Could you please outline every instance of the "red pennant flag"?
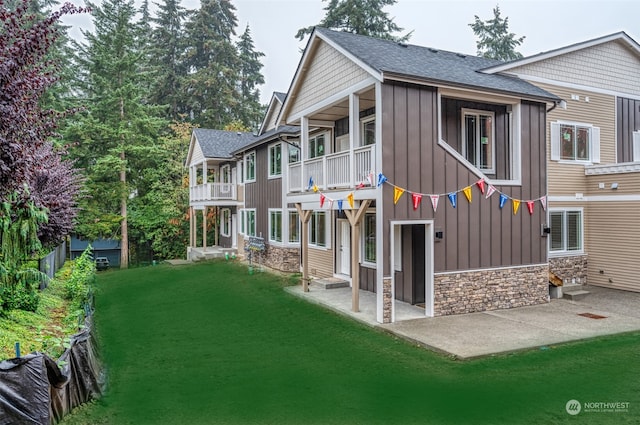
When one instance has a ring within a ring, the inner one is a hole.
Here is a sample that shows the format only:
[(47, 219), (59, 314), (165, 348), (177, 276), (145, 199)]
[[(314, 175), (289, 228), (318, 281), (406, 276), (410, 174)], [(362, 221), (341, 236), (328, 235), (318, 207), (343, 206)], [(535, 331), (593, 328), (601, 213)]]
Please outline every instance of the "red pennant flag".
[(483, 195), (485, 192), (485, 183), (484, 179), (480, 179), (480, 180), (476, 182), (476, 184), (480, 190)]
[(356, 187), (356, 189), (361, 189), (365, 187), (365, 184), (362, 182), (360, 182)]
[(321, 194), (320, 197), (320, 207), (322, 208), (324, 204), (326, 198), (324, 194)]
[(413, 210), (417, 210), (421, 202), (422, 196), (421, 194), (417, 193), (412, 193)]
[(530, 215), (532, 215), (534, 211), (534, 201), (527, 201), (526, 204)]

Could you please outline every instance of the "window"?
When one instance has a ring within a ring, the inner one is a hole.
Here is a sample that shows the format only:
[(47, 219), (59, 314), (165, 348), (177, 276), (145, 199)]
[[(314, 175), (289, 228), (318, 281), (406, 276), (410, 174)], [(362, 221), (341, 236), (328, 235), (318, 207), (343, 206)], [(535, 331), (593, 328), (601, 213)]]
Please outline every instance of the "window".
[(490, 174), (495, 173), (494, 159), (495, 155), (494, 113), (489, 111), (482, 111), (462, 109), (463, 118), (462, 123), (463, 127), (462, 131), (463, 137), (463, 154), (467, 160), (479, 169)]
[(290, 211), (292, 210), (288, 211), (289, 227), (289, 234), (288, 238), (289, 243), (300, 243), (300, 220), (297, 210)]
[(633, 162), (640, 162), (640, 131), (634, 131), (633, 134)]
[(291, 163), (295, 163), (300, 161), (300, 148), (292, 145), (288, 145), (288, 149), (289, 157), (288, 161), (291, 165)]
[(363, 230), (363, 256), (364, 262), (372, 263), (376, 263), (376, 215), (373, 213), (365, 213), (364, 219)]
[(255, 167), (255, 163), (256, 155), (254, 151), (245, 155), (245, 182), (251, 182), (256, 180)]
[(551, 123), (551, 159), (557, 161), (561, 160), (568, 161), (581, 161), (597, 163), (600, 162), (600, 129), (589, 124), (559, 122)]
[(275, 242), (282, 242), (282, 211), (278, 210), (269, 210), (269, 240)]
[(319, 211), (315, 211), (311, 213), (310, 222), (310, 226), (309, 230), (310, 234), (310, 240), (309, 244), (314, 245), (320, 247), (326, 247), (326, 213)]
[(254, 210), (245, 210), (246, 223), (245, 226), (246, 235), (249, 236), (256, 236), (256, 211)]
[(221, 232), (222, 236), (230, 237), (231, 233), (231, 211), (228, 209), (222, 209), (221, 212)]
[(279, 143), (269, 147), (269, 176), (271, 177), (276, 176), (280, 176), (282, 173), (282, 145)]
[(227, 164), (220, 167), (221, 181), (223, 183), (231, 183), (231, 169), (230, 165)]
[(246, 234), (245, 231), (246, 217), (245, 210), (243, 209), (241, 210), (240, 211), (240, 234)]
[(375, 119), (371, 119), (362, 122), (361, 135), (361, 145), (364, 146), (375, 144), (376, 140), (375, 136), (376, 134), (375, 127)]
[(323, 156), (325, 152), (325, 141), (326, 135), (327, 134), (323, 133), (309, 138), (309, 151), (308, 158), (310, 159), (318, 157)]
[(550, 240), (550, 252), (556, 253), (563, 252), (581, 252), (583, 249), (583, 222), (581, 210), (551, 210), (549, 216), (551, 229)]

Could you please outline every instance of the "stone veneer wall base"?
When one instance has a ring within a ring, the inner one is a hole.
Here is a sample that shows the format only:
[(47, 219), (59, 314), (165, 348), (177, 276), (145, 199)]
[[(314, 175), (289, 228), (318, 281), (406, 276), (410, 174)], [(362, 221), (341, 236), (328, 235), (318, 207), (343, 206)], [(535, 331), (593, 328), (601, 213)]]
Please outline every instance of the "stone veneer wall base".
[(572, 284), (576, 284), (587, 285), (587, 266), (588, 264), (587, 255), (577, 255), (579, 256), (555, 257), (549, 258), (549, 269), (563, 280), (563, 285)]

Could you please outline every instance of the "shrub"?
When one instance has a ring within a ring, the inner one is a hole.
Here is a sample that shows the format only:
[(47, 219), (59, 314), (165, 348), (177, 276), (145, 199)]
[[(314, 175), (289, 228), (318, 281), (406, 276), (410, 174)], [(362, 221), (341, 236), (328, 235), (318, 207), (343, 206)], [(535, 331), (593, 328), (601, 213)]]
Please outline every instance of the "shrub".
[(71, 310), (84, 310), (84, 306), (88, 303), (91, 293), (91, 285), (95, 278), (95, 265), (91, 253), (92, 249), (89, 245), (81, 256), (76, 259), (72, 271), (64, 285), (65, 293), (65, 298), (71, 301)]

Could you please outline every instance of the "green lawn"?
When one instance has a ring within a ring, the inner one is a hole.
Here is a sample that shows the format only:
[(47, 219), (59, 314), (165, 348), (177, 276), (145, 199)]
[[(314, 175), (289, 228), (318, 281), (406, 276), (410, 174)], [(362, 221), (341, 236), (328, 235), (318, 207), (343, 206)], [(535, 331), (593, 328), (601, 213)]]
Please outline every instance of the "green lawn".
[[(81, 410), (67, 419), (64, 424), (512, 424), (540, 424), (589, 423), (631, 424), (640, 422), (640, 333), (630, 334), (466, 362), (455, 361), (386, 335), (299, 299), (282, 291), (285, 279), (265, 273), (248, 274), (245, 265), (217, 262), (185, 266), (161, 266), (103, 273), (98, 276), (96, 302), (96, 322), (109, 377), (109, 393), (104, 399)], [(585, 402), (629, 402), (629, 413), (582, 413), (575, 417), (566, 414), (565, 403), (572, 398)]]

